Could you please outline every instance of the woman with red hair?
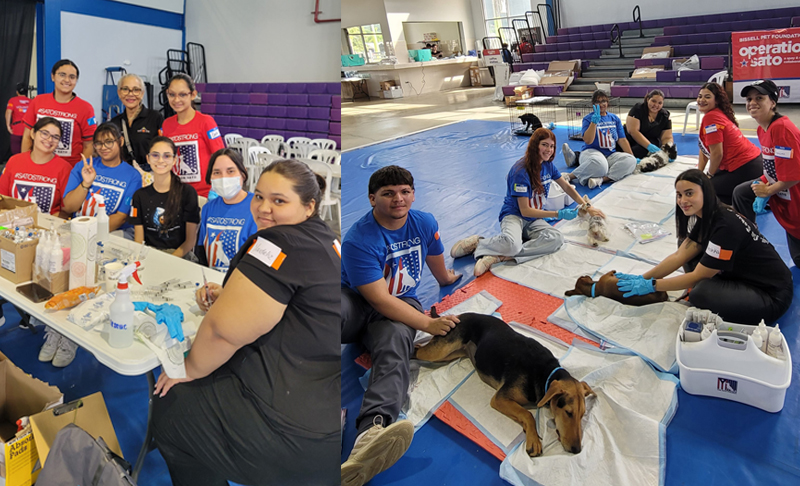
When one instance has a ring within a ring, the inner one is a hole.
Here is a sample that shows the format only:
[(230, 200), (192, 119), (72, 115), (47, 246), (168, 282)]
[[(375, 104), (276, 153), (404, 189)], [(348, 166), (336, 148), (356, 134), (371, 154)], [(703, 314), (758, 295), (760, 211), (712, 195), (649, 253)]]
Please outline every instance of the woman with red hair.
[[(554, 181), (579, 205), (585, 204), (580, 195), (563, 177), (553, 163), (556, 144), (555, 134), (545, 128), (538, 128), (531, 137), (525, 155), (512, 166), (507, 176), (507, 193), (500, 213), (501, 233), (488, 239), (475, 235), (462, 239), (453, 246), (450, 253), (453, 259), (473, 253), (477, 261), (474, 270), (475, 276), (483, 275), (494, 263), (511, 260), (521, 263), (557, 251), (564, 243), (563, 235), (547, 223), (544, 218), (574, 219), (578, 213), (578, 208), (566, 208), (556, 211), (544, 210), (543, 206), (548, 195), (550, 181)], [(601, 210), (587, 206), (590, 215), (604, 216)]]

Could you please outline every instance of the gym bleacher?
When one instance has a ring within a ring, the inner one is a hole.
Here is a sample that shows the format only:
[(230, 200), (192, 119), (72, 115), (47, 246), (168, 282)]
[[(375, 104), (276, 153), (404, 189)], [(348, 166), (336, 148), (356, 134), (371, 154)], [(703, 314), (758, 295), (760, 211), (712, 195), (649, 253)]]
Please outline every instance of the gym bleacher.
[[(576, 75), (571, 85), (564, 91), (561, 86), (542, 86), (534, 88), (534, 96), (561, 96), (561, 102), (590, 97), (596, 82), (612, 84), (610, 96), (620, 97), (623, 104), (637, 103), (649, 90), (661, 89), (672, 106), (679, 106), (696, 97), (701, 86), (719, 71), (730, 68), (728, 60), (732, 32), (778, 29), (800, 25), (800, 7), (648, 20), (559, 28), (556, 35), (547, 36), (544, 43), (534, 46), (535, 53), (521, 54), (522, 62), (513, 65), (513, 72), (529, 70), (546, 70), (550, 61), (582, 59), (582, 72)], [(641, 59), (642, 51), (647, 47), (671, 46), (673, 50), (672, 57)], [(673, 61), (689, 58), (696, 54), (700, 61), (700, 70), (673, 71)], [(630, 74), (636, 69), (650, 66), (664, 66), (664, 70), (656, 72), (656, 78), (632, 79)], [(619, 26), (621, 46), (616, 42), (612, 43), (612, 29)], [(513, 95), (513, 87), (503, 89), (507, 96)]]

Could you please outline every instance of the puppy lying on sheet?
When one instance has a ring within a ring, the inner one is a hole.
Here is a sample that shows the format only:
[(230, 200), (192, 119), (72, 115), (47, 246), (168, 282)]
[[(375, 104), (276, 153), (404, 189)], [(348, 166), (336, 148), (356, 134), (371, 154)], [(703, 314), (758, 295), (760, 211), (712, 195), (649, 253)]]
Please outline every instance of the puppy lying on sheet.
[[(435, 336), (429, 344), (416, 350), (416, 358), (433, 362), (451, 361), (463, 357), (469, 357), (481, 379), (498, 391), (491, 400), (491, 407), (522, 425), (526, 438), (526, 451), (531, 456), (539, 456), (542, 452), (542, 445), (538, 435), (534, 416), (523, 406), (533, 404), (537, 407), (549, 406), (553, 415), (559, 440), (567, 452), (580, 453), (582, 436), (581, 420), (585, 412), (585, 397), (594, 393), (587, 383), (577, 381), (559, 365), (558, 361), (549, 350), (535, 340), (519, 334), (500, 319), (482, 314), (465, 313), (459, 316), (460, 322), (444, 336)], [(431, 308), (431, 317), (436, 315), (435, 308)]]
[(588, 220), (589, 224), (587, 232), (587, 239), (592, 246), (597, 247), (600, 242), (609, 242), (608, 230), (605, 217), (601, 216), (591, 216), (588, 211), (588, 208), (592, 205), (587, 195), (583, 195), (583, 199), (586, 204), (579, 209), (579, 216)]
[(662, 146), (660, 151), (652, 154), (642, 159), (635, 169), (633, 173), (645, 173), (655, 171), (667, 165), (668, 161), (677, 159), (677, 149), (675, 144), (666, 143)]
[(668, 297), (667, 293), (662, 291), (642, 296), (623, 297), (623, 292), (618, 290), (617, 283), (618, 279), (615, 275), (616, 271), (614, 270), (602, 275), (596, 283), (590, 276), (585, 276), (579, 277), (575, 284), (575, 288), (566, 292), (565, 296), (580, 295), (591, 297), (603, 296), (624, 304), (638, 306), (667, 301)]

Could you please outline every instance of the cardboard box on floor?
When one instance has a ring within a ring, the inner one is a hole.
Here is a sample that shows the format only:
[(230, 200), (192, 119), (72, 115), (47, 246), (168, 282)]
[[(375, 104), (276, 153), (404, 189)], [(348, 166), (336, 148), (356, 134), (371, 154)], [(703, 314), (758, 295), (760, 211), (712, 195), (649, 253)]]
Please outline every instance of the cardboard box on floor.
[(570, 71), (574, 73), (580, 73), (581, 69), (581, 60), (571, 60), (569, 61), (553, 61), (548, 64), (547, 72)]
[(631, 79), (656, 79), (657, 75), (656, 72), (664, 70), (664, 66), (649, 66), (635, 69), (631, 75)]
[(30, 425), (18, 433), (16, 421), (23, 417), (31, 416), (63, 402), (63, 395), (55, 386), (51, 386), (26, 374), (0, 353), (0, 444), (3, 448), (0, 467), (0, 477), (5, 477), (5, 486), (29, 486), (35, 481), (41, 467), (38, 450), (34, 440), (34, 435)]
[(95, 438), (102, 437), (109, 449), (122, 457), (122, 453), (101, 392), (97, 392), (91, 395), (34, 415), (30, 419), (36, 444), (42, 461), (42, 467), (46, 462), (47, 456), (58, 432), (68, 424), (76, 424)]
[(642, 54), (641, 58), (644, 59), (665, 58), (669, 58), (673, 57), (673, 48), (670, 46), (658, 46), (656, 47), (650, 47), (644, 48)]
[(380, 87), (381, 91), (387, 91), (391, 89), (391, 87), (396, 86), (396, 82), (394, 80), (390, 80), (388, 81), (384, 81), (380, 82)]

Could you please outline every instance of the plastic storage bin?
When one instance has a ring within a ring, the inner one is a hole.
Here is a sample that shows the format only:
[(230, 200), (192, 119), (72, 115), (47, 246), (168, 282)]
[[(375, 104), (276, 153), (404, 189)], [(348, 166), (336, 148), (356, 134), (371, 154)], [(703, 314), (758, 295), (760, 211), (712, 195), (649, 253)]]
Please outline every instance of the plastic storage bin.
[(784, 337), (782, 344), (785, 360), (772, 357), (757, 349), (750, 335), (757, 326), (727, 323), (719, 329), (713, 331), (710, 337), (700, 342), (682, 342), (679, 335), (676, 339), (676, 358), (680, 371), (680, 385), (687, 393), (721, 398), (739, 402), (771, 412), (778, 412), (783, 408), (786, 391), (791, 382), (792, 365), (790, 352)]

